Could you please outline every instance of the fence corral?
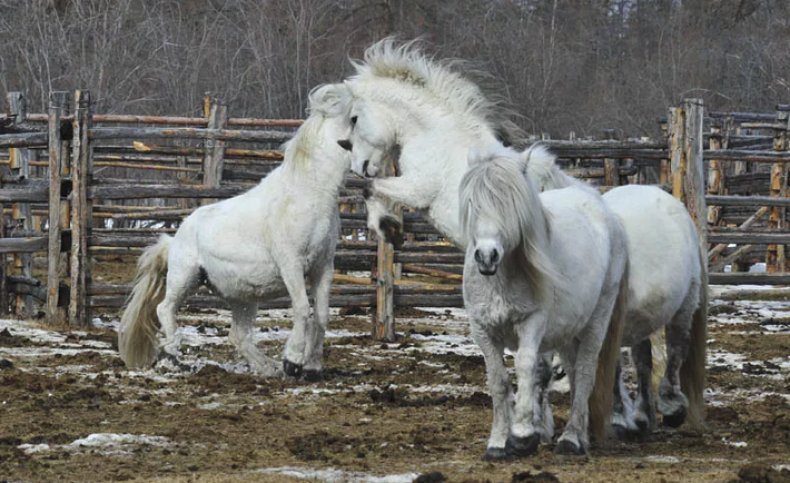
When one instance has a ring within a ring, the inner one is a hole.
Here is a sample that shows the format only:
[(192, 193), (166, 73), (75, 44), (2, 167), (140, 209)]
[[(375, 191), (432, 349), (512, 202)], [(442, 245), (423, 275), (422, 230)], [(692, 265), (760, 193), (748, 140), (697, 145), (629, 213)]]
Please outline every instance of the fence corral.
[[(67, 317), (71, 324), (85, 324), (93, 311), (120, 309), (129, 293), (134, 259), (161, 234), (174, 232), (180, 220), (200, 204), (238, 194), (250, 187), (283, 160), (279, 147), (302, 121), (231, 118), (226, 105), (207, 96), (200, 117), (172, 117), (93, 114), (88, 91), (77, 91), (71, 96), (62, 92), (53, 93), (47, 114), (28, 114), (22, 94), (10, 94), (7, 114), (0, 118), (0, 165), (4, 165), (0, 195), (4, 216), (0, 242), (0, 309), (32, 317), (40, 306), (51, 321)], [(589, 180), (604, 190), (627, 183), (659, 184), (683, 200), (695, 220), (709, 258), (711, 283), (789, 284), (790, 278), (784, 246), (790, 243), (787, 227), (790, 106), (779, 106), (777, 114), (703, 112), (702, 101), (689, 100), (669, 111), (663, 139), (615, 140), (610, 132), (604, 140), (544, 140), (571, 174)], [(462, 307), (461, 280), (463, 255), (416, 212), (403, 212), (406, 241), (399, 249), (371, 239), (367, 231), (361, 180), (349, 175), (340, 199), (342, 225), (331, 304), (336, 307), (375, 307), (374, 337), (392, 339), (395, 308), (427, 306)], [(222, 306), (220, 300), (204, 289), (186, 302), (195, 307)], [(263, 309), (289, 306), (289, 300), (282, 298), (262, 304)], [(744, 272), (755, 263), (766, 263), (766, 272)]]

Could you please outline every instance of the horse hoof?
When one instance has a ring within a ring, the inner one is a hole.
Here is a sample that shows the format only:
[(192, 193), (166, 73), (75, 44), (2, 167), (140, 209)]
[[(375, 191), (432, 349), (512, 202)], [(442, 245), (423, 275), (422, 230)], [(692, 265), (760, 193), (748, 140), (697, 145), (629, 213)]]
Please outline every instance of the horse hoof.
[(648, 435), (651, 431), (651, 425), (649, 421), (644, 419), (636, 418), (635, 422), (637, 427), (637, 431), (640, 436)]
[(526, 437), (516, 437), (512, 435), (508, 436), (505, 449), (508, 454), (513, 456), (524, 457), (529, 456), (536, 453), (540, 440), (540, 436), (538, 433), (534, 433)]
[(665, 426), (673, 428), (677, 428), (683, 424), (686, 418), (687, 412), (685, 408), (681, 407), (679, 410), (672, 414), (667, 415), (663, 415), (662, 423)]
[(512, 458), (505, 448), (488, 447), (482, 459), (485, 461), (501, 461), (506, 460)]
[(307, 382), (321, 382), (324, 378), (322, 370), (318, 369), (306, 369), (302, 371), (303, 379)]
[(299, 377), (302, 373), (303, 369), (303, 365), (296, 364), (284, 358), (283, 363), (283, 369), (286, 375), (293, 377)]
[(584, 448), (568, 440), (560, 440), (555, 449), (555, 453), (559, 455), (572, 456), (582, 456), (586, 453)]
[(384, 216), (379, 222), (379, 227), (385, 237), (385, 240), (390, 243), (396, 248), (400, 248), (403, 244), (404, 240), (402, 228), (402, 224), (395, 218), (390, 216)]

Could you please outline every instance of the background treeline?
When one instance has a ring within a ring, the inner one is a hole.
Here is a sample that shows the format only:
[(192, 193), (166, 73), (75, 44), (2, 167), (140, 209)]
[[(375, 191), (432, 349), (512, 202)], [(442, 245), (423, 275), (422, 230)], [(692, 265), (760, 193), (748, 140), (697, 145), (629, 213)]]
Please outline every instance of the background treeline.
[(772, 110), (777, 102), (790, 102), (790, 1), (781, 0), (217, 0), (0, 0), (0, 95), (12, 90), (26, 90), (32, 110), (43, 110), (49, 89), (90, 88), (99, 112), (197, 115), (202, 94), (208, 90), (226, 101), (233, 116), (303, 117), (307, 91), (318, 83), (339, 80), (350, 72), (348, 56), (359, 57), (369, 43), (391, 33), (407, 39), (422, 35), (436, 54), (472, 60), (474, 66), (492, 74), (500, 92), (523, 117), (518, 121), (527, 131), (565, 138), (571, 130), (578, 135), (600, 135), (602, 128), (615, 128), (620, 136), (656, 134), (656, 119), (683, 97), (702, 97), (709, 108), (717, 110)]

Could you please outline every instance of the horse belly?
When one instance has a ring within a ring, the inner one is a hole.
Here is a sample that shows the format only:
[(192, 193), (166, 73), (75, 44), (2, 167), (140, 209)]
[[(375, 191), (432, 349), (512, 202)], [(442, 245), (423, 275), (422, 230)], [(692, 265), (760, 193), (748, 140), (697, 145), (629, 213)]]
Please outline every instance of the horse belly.
[(209, 262), (202, 266), (205, 276), (205, 282), (211, 289), (216, 291), (223, 297), (228, 299), (250, 301), (259, 301), (285, 295), (287, 291), (275, 263), (257, 262), (252, 262), (245, 264), (236, 264), (217, 262), (214, 263)]

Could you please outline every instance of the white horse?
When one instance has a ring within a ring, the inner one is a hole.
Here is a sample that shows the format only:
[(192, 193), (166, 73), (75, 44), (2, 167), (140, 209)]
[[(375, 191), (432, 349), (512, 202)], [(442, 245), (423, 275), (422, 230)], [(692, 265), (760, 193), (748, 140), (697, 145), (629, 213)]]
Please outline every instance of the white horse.
[[(676, 427), (682, 424), (688, 414), (691, 425), (700, 426), (702, 422), (705, 361), (706, 288), (702, 282), (706, 267), (695, 226), (684, 205), (658, 187), (632, 185), (614, 188), (603, 196), (604, 202), (622, 220), (628, 239), (628, 250), (630, 262), (629, 303), (622, 343), (631, 347), (639, 384), (635, 408), (623, 384), (622, 376), (618, 367), (618, 384), (615, 388), (615, 412), (613, 423), (618, 431), (648, 432), (655, 427), (656, 409), (652, 387), (652, 349), (649, 335), (666, 326), (667, 364), (659, 387), (657, 404), (665, 425)], [(540, 190), (554, 190), (584, 184), (564, 173), (556, 165), (554, 156), (538, 144), (523, 153), (529, 176), (538, 183)]]
[[(309, 98), (310, 115), (285, 147), (285, 161), (269, 174), (254, 188), (238, 196), (199, 208), (184, 220), (174, 237), (164, 236), (140, 256), (135, 284), (119, 328), (119, 352), (127, 366), (131, 368), (149, 367), (159, 355), (158, 324), (164, 334), (163, 348), (168, 354), (177, 354), (179, 341), (176, 335), (176, 312), (183, 299), (201, 284), (207, 284), (230, 305), (233, 318), (230, 339), (256, 372), (269, 376), (279, 373), (279, 364), (256, 347), (252, 329), (259, 301), (289, 294), (293, 308), (293, 330), (285, 346), (282, 365), (287, 375), (298, 376), (304, 370), (306, 377), (320, 375), (324, 332), (328, 323), (330, 286), (333, 276), (333, 259), (339, 232), (338, 195), (349, 167), (349, 154), (337, 145), (337, 139), (349, 135), (348, 110), (350, 102), (347, 89), (341, 84), (323, 86), (312, 91)], [(310, 286), (315, 305), (314, 322), (311, 317), (305, 278)]]
[[(468, 241), (464, 269), (464, 300), (470, 319), (472, 336), (484, 353), (489, 389), (493, 399), (494, 419), (486, 453), (486, 458), (497, 459), (509, 456), (525, 456), (535, 452), (541, 437), (542, 422), (540, 381), (536, 371), (540, 352), (558, 350), (571, 383), (572, 404), (568, 422), (556, 445), (556, 451), (565, 454), (584, 454), (588, 447), (588, 406), (596, 376), (596, 364), (606, 337), (612, 342), (601, 356), (616, 365), (623, 317), (612, 318), (613, 312), (625, 313), (628, 262), (622, 225), (608, 211), (597, 193), (588, 188), (576, 186), (541, 194), (525, 175), (519, 154), (506, 147), (470, 160), (472, 165), (460, 183), (461, 228)], [(514, 408), (510, 409), (511, 385), (503, 361), (504, 347), (514, 352), (518, 386)]]
[[(373, 179), (367, 204), (368, 210), (368, 226), (381, 237), (395, 221), (388, 211), (392, 202), (425, 210), (433, 225), (464, 250), (469, 242), (459, 223), (459, 185), (466, 170), (469, 149), (497, 144), (496, 120), (498, 115), (496, 105), (488, 101), (477, 86), (446, 66), (427, 57), (412, 43), (398, 46), (389, 38), (370, 47), (365, 53), (364, 62), (355, 63), (357, 74), (345, 82), (354, 97), (351, 112), (352, 133), (349, 139), (339, 141), (340, 145), (352, 151), (352, 169), (360, 175), (375, 177), (381, 172), (381, 164), (396, 146), (400, 146), (399, 177)], [(602, 439), (609, 421), (596, 411), (590, 417), (592, 433)], [(539, 429), (545, 440), (553, 437), (553, 421), (549, 411), (545, 411)], [(605, 385), (606, 377), (599, 377), (593, 394), (605, 398), (611, 397), (611, 385)], [(601, 361), (602, 374), (608, 375), (606, 361)], [(541, 378), (550, 377), (550, 367), (544, 368)], [(597, 406), (606, 410), (606, 403)]]

